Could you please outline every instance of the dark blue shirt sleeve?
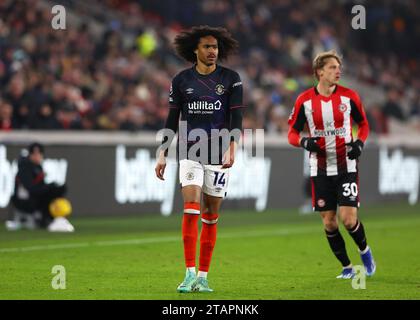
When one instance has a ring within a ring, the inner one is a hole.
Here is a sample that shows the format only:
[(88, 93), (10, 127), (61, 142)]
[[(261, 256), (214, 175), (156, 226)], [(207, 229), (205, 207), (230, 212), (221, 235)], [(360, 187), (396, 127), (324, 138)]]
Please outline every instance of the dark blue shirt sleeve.
[(244, 107), (242, 106), (243, 100), (243, 89), (242, 82), (238, 73), (234, 72), (232, 79), (232, 83), (229, 89), (230, 89), (229, 106), (230, 109), (239, 108)]
[(161, 146), (162, 147), (165, 152), (166, 157), (168, 153), (168, 148), (163, 148), (166, 143), (171, 143), (178, 129), (179, 121), (181, 110), (182, 102), (179, 87), (179, 78), (177, 75), (173, 80), (170, 88), (169, 97), (169, 112), (165, 124)]
[[(242, 106), (243, 100), (243, 89), (242, 82), (238, 73), (234, 73), (232, 84), (230, 90), (229, 104), (230, 112), (230, 128), (232, 136), (231, 137), (231, 141), (239, 142), (240, 136), (239, 134), (242, 130), (242, 116), (243, 118), (242, 112), (243, 104)], [(237, 128), (236, 135), (231, 131)]]
[(178, 128), (179, 117), (182, 107), (182, 100), (181, 91), (179, 87), (179, 75), (173, 79), (170, 90), (169, 95), (169, 112), (167, 120), (165, 126), (166, 129), (170, 129), (176, 132)]
[(182, 99), (181, 92), (179, 86), (179, 75), (175, 77), (174, 78), (171, 85), (169, 95), (169, 108), (181, 108), (182, 103)]

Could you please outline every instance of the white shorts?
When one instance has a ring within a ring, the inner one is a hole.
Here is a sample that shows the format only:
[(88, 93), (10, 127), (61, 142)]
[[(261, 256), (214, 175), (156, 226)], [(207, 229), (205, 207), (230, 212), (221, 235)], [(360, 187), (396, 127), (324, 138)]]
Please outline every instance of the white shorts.
[(227, 190), (229, 174), (229, 169), (227, 168), (222, 169), (222, 165), (203, 165), (195, 161), (185, 159), (180, 161), (179, 179), (182, 187), (190, 185), (196, 185), (201, 187), (203, 192), (211, 196), (220, 197), (224, 198), (227, 194)]

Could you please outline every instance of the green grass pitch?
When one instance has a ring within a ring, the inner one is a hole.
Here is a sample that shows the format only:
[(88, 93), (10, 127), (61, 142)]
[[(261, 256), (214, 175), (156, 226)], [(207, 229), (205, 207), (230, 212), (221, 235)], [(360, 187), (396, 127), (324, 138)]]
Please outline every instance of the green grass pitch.
[[(328, 246), (318, 214), (302, 216), (294, 209), (259, 213), (250, 211), (222, 212), (219, 222), (218, 237), (209, 276), (209, 283), (216, 292), (209, 294), (177, 294), (176, 289), (185, 274), (181, 236), (181, 214), (163, 217), (156, 214), (122, 218), (76, 218), (72, 220), (76, 228), (75, 234), (53, 234), (43, 231), (29, 231), (7, 232), (2, 225), (0, 231), (0, 299), (178, 299), (182, 300), (197, 299), (363, 299), (420, 299), (420, 206), (392, 205), (362, 207), (359, 214), (367, 232), (368, 242), (372, 248), (378, 268), (375, 276), (366, 280), (366, 289), (353, 290), (350, 280), (335, 279), (341, 268)], [(53, 290), (51, 283), (54, 276), (51, 272), (53, 265), (63, 265), (66, 271), (66, 290)], [(352, 263), (358, 266), (361, 262), (355, 244), (340, 225)]]

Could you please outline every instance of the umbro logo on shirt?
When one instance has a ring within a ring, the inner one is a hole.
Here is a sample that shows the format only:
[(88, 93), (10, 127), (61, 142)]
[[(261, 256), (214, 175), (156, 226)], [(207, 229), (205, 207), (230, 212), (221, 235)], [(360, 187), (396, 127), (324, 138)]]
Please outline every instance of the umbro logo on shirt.
[(193, 88), (190, 88), (186, 89), (186, 94), (192, 94), (194, 90)]

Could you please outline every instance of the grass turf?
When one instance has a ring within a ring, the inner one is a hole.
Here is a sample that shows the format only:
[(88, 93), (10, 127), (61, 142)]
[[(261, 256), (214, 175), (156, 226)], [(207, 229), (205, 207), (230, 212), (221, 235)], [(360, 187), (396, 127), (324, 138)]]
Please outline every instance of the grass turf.
[[(0, 299), (178, 299), (182, 300), (197, 299), (270, 299), (420, 299), (420, 206), (397, 205), (361, 208), (360, 215), (367, 233), (368, 242), (372, 248), (378, 269), (374, 277), (367, 279), (365, 291), (352, 289), (351, 280), (334, 279), (342, 268), (329, 249), (318, 214), (300, 216), (295, 209), (259, 213), (245, 211), (222, 213), (219, 221), (218, 238), (209, 275), (209, 284), (216, 291), (209, 294), (178, 294), (175, 289), (184, 277), (183, 249), (180, 233), (181, 215), (162, 217), (158, 215), (120, 218), (77, 218), (71, 219), (76, 228), (75, 234), (54, 234), (43, 231), (27, 231), (7, 232), (2, 225), (0, 231)], [(63, 265), (66, 270), (66, 290), (54, 290), (50, 284), (54, 276), (51, 272), (53, 265)], [(359, 266), (361, 262), (355, 245), (349, 235), (341, 228), (352, 263)]]

